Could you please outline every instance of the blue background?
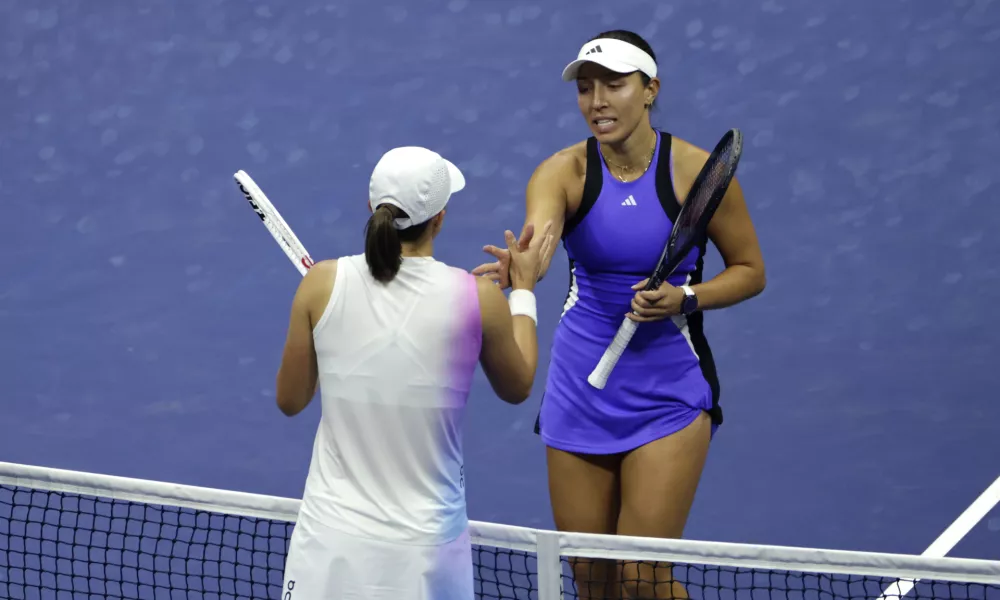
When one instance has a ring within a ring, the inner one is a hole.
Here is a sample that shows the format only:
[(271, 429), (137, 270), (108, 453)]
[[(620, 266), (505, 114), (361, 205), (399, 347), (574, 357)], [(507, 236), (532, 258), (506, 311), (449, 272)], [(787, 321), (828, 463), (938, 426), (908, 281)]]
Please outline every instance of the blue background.
[[(996, 157), (1000, 151), (1000, 5), (992, 0), (792, 2), (788, 0), (617, 1), (417, 0), (386, 2), (289, 0), (0, 0), (0, 244), (0, 460), (288, 496), (300, 495), (319, 412), (318, 401), (295, 420), (279, 414), (272, 393), (291, 299), (299, 277), (242, 198), (230, 176), (240, 168), (254, 176), (316, 259), (361, 251), (368, 174), (381, 152), (401, 144), (429, 145), (458, 162), (470, 184), (452, 205), (436, 251), (440, 259), (470, 269), (488, 258), (479, 249), (522, 225), (524, 185), (539, 160), (588, 135), (571, 87), (558, 74), (584, 41), (603, 29), (625, 27), (645, 35), (659, 55), (662, 84), (655, 124), (709, 149), (730, 126), (743, 128), (747, 143), (739, 173), (767, 260), (769, 286), (753, 302), (707, 315), (707, 331), (719, 364), (726, 421), (715, 440), (687, 531), (689, 538), (919, 553), (1000, 473), (999, 322), (991, 310), (1000, 300)], [(481, 520), (551, 528), (542, 444), (531, 431), (542, 389), (520, 408), (496, 400), (480, 372), (471, 401), (466, 442), (470, 517)], [(540, 291), (543, 358), (569, 282), (561, 249)], [(1000, 559), (1000, 510), (993, 510), (953, 552), (956, 556)], [(714, 249), (708, 272), (722, 268)]]

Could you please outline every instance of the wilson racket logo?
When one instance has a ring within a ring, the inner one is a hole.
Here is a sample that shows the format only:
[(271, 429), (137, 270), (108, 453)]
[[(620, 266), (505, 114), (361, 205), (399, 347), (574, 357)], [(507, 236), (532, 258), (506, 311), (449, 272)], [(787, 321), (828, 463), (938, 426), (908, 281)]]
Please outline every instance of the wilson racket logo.
[(241, 191), (252, 208), (262, 221), (267, 221), (267, 216), (254, 199), (252, 194), (247, 190), (243, 183), (238, 180), (236, 181)]

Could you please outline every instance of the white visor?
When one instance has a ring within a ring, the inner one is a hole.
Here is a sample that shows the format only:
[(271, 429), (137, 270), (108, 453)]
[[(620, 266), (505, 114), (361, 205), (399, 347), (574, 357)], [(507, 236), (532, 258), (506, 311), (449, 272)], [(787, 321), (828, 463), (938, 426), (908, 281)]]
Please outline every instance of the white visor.
[(657, 77), (657, 65), (651, 56), (639, 48), (627, 42), (615, 39), (600, 38), (586, 43), (578, 53), (578, 58), (566, 66), (562, 74), (563, 81), (571, 81), (575, 80), (582, 65), (588, 62), (593, 62), (615, 72), (625, 74), (639, 71), (651, 78)]

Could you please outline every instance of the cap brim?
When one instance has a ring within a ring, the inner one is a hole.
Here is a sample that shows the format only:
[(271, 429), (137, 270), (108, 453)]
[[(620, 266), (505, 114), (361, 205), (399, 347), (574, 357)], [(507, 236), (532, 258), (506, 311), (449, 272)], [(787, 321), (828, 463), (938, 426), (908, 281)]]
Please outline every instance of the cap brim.
[(626, 74), (640, 70), (632, 65), (622, 62), (605, 58), (594, 59), (589, 57), (588, 59), (577, 59), (567, 65), (563, 71), (562, 79), (567, 82), (575, 80), (581, 67), (588, 62), (597, 64), (610, 70), (617, 73)]
[(466, 182), (464, 175), (455, 165), (446, 159), (443, 159), (446, 165), (448, 171), (451, 187), (449, 192), (453, 194), (464, 189)]

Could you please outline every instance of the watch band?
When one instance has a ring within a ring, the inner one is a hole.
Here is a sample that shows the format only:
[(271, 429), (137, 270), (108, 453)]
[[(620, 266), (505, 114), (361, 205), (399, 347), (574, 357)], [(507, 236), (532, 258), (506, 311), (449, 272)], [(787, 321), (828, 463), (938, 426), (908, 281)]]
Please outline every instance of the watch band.
[(681, 288), (684, 291), (685, 297), (682, 302), (681, 309), (682, 314), (689, 315), (697, 309), (697, 297), (693, 289), (687, 285), (682, 285)]

